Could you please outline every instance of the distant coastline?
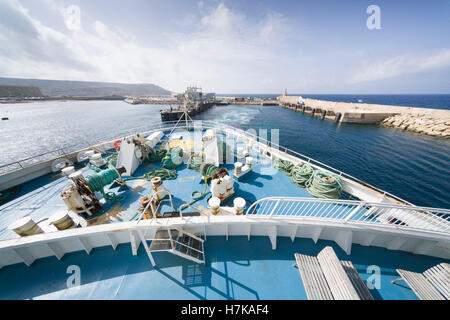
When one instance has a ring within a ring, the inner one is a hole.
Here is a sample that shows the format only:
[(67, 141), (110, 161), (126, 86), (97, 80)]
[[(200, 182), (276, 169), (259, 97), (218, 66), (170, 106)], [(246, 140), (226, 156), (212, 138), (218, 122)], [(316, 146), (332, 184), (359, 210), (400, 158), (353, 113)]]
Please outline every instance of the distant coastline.
[(0, 104), (4, 104), (25, 103), (46, 102), (51, 101), (62, 101), (60, 102), (69, 101), (96, 101), (100, 100), (111, 101), (123, 100), (127, 97), (123, 96), (95, 96), (91, 97), (85, 96), (81, 97), (71, 96), (64, 96), (60, 97), (42, 97), (38, 99), (22, 98), (0, 98)]
[(81, 81), (57, 80), (32, 79), (12, 78), (6, 78), (0, 77), (0, 88), (4, 88), (0, 92), (0, 100), (8, 100), (12, 102), (27, 102), (37, 100), (50, 100), (54, 99), (63, 100), (123, 100), (125, 96), (138, 95), (170, 95), (172, 92), (154, 84), (141, 84), (119, 83), (103, 82)]

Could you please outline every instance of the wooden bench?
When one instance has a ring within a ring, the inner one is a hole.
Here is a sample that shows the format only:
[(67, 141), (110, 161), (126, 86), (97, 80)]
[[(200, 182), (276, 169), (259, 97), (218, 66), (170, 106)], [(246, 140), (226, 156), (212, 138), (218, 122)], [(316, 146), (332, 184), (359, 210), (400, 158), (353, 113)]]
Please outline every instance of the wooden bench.
[(450, 300), (450, 265), (446, 263), (442, 263), (426, 270), (423, 274), (399, 269), (396, 270), (401, 277), (391, 281), (394, 283), (401, 280), (405, 281), (415, 294), (422, 300)]
[(373, 300), (372, 296), (353, 265), (351, 261), (339, 261), (332, 247), (327, 246), (316, 257), (295, 253), (296, 262), (307, 296), (308, 300)]

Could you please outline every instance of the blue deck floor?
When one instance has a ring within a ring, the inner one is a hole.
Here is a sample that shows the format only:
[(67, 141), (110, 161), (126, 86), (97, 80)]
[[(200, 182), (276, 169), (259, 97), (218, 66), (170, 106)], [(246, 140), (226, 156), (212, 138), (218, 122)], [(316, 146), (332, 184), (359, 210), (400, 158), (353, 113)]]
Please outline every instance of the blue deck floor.
[[(206, 257), (206, 265), (200, 265), (165, 252), (154, 254), (157, 267), (152, 267), (141, 245), (137, 256), (132, 256), (129, 244), (119, 245), (115, 251), (110, 247), (94, 248), (89, 256), (83, 252), (67, 254), (60, 261), (53, 257), (35, 261), (31, 267), (20, 264), (5, 267), (0, 270), (0, 299), (295, 299), (306, 299), (305, 291), (297, 268), (293, 267), (295, 252), (316, 255), (325, 245), (331, 245), (340, 259), (351, 260), (364, 280), (373, 275), (367, 272), (368, 265), (378, 265), (381, 271), (381, 288), (370, 290), (375, 299), (417, 299), (413, 292), (402, 282), (397, 285), (391, 284), (391, 280), (397, 278), (396, 267), (420, 272), (442, 261), (441, 259), (378, 248), (353, 245), (352, 254), (348, 256), (332, 242), (319, 240), (316, 245), (312, 240), (298, 238), (292, 243), (289, 238), (279, 237), (276, 250), (272, 250), (268, 237), (252, 237), (249, 242), (246, 237), (230, 237), (228, 241), (223, 237), (209, 237), (205, 243)], [(69, 276), (66, 269), (72, 265), (79, 266), (81, 273), (81, 287), (67, 289), (66, 283)]]

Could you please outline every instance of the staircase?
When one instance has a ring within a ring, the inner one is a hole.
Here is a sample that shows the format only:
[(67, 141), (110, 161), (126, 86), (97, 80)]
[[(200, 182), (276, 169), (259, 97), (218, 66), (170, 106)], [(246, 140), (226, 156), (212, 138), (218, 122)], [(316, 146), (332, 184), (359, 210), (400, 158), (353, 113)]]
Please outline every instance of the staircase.
[(179, 228), (160, 228), (156, 232), (148, 250), (152, 252), (166, 251), (197, 263), (205, 263), (204, 250), (204, 240)]

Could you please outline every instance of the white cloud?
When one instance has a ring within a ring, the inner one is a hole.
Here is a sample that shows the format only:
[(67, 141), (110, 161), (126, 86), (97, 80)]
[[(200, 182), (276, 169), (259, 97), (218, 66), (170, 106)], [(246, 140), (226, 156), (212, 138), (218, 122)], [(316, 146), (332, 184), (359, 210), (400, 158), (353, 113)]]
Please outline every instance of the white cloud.
[(401, 76), (404, 75), (435, 70), (444, 67), (450, 66), (450, 49), (444, 49), (437, 51), (424, 53), (413, 55), (410, 54), (393, 57), (388, 59), (371, 62), (366, 62), (358, 67), (349, 77), (348, 82), (352, 84), (357, 83), (373, 81)]
[(273, 42), (277, 40), (285, 39), (289, 31), (286, 24), (287, 20), (288, 19), (281, 14), (276, 12), (270, 12), (267, 16), (266, 20), (264, 20), (260, 31), (260, 39), (265, 42), (269, 43)]
[(218, 5), (197, 21), (195, 31), (167, 34), (169, 43), (162, 47), (152, 42), (138, 43), (135, 39), (116, 27), (112, 27), (101, 21), (95, 21), (92, 26), (82, 23), (82, 8), (74, 5), (65, 7), (55, 2), (47, 0), (48, 5), (62, 16), (69, 32), (61, 32), (46, 26), (31, 16), (18, 0), (1, 0), (3, 16), (0, 12), (0, 74), (4, 76), (123, 82), (146, 82), (158, 84), (170, 90), (181, 91), (189, 83), (201, 84), (207, 90), (213, 90), (222, 92), (257, 91), (271, 90), (274, 82), (272, 73), (281, 69), (280, 65), (275, 65), (274, 60), (281, 65), (277, 44), (267, 46), (268, 41), (275, 42), (280, 39), (281, 30), (286, 30), (288, 21), (280, 14), (272, 11), (259, 25), (251, 25), (245, 15), (231, 10), (223, 4)]

